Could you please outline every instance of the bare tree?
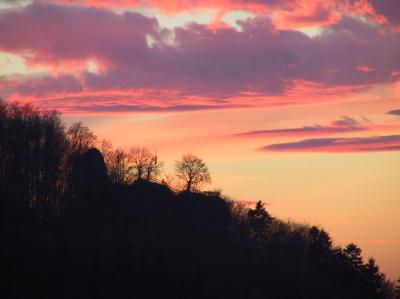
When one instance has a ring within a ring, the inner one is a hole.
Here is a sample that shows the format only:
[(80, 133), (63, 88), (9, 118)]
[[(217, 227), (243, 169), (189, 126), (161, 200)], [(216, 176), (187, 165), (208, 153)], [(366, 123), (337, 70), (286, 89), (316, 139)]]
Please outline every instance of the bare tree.
[(123, 184), (130, 182), (130, 173), (132, 169), (130, 160), (130, 156), (127, 152), (120, 148), (113, 150), (113, 146), (109, 140), (105, 140), (103, 139), (100, 146), (105, 162), (108, 174), (112, 183)]
[(132, 168), (130, 164), (130, 158), (128, 154), (122, 149), (117, 149), (110, 152), (109, 156), (110, 157), (106, 159), (108, 171), (110, 178), (113, 183), (124, 184), (129, 183), (129, 175)]
[(184, 190), (188, 192), (195, 191), (199, 189), (203, 184), (211, 183), (211, 177), (207, 167), (203, 160), (194, 155), (190, 153), (186, 153), (188, 154), (184, 154), (181, 160), (176, 162), (175, 169), (176, 176), (183, 182), (185, 186)]
[(21, 207), (31, 207), (40, 218), (45, 217), (58, 210), (65, 186), (63, 166), (66, 154), (67, 143), (63, 125), (57, 112), (53, 111), (42, 111), (31, 104), (4, 104), (0, 102), (0, 211), (4, 209), (4, 205), (11, 205)]
[(147, 181), (154, 180), (155, 180), (160, 173), (163, 166), (163, 162), (158, 161), (158, 158), (156, 154), (154, 154), (145, 168), (145, 178)]
[(134, 176), (134, 180), (151, 180), (155, 178), (160, 172), (161, 168), (163, 164), (159, 162), (156, 154), (151, 153), (151, 151), (144, 147), (134, 147), (130, 149), (130, 160)]
[(86, 126), (84, 126), (82, 122), (76, 122), (68, 129), (67, 134), (67, 138), (69, 142), (72, 153), (76, 153), (81, 154), (87, 150), (95, 146), (97, 138), (95, 134)]
[(160, 173), (163, 163), (158, 161), (158, 158), (156, 154), (152, 154), (147, 148), (141, 147), (133, 147), (127, 152), (121, 149), (112, 150), (114, 149), (110, 141), (106, 140), (102, 140), (100, 147), (103, 154), (110, 178), (112, 182), (122, 184), (128, 183), (137, 180), (154, 180)]
[(113, 146), (111, 142), (111, 141), (104, 139), (101, 142), (100, 146), (100, 150), (104, 158), (107, 169), (109, 170), (111, 166), (113, 158)]

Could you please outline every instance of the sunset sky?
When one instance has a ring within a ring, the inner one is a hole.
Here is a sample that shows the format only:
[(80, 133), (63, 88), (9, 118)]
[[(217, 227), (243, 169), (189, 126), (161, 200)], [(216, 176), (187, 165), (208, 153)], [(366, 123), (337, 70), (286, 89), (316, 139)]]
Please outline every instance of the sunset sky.
[(72, 0), (34, 1), (0, 0), (0, 97), (7, 101), (31, 102), (45, 109), (59, 109), (66, 124), (81, 120), (101, 138), (110, 140), (115, 147), (145, 146), (155, 151), (165, 163), (165, 173), (172, 172), (174, 161), (186, 152), (193, 152), (206, 161), (213, 179), (210, 189), (221, 188), (226, 195), (245, 202), (263, 200), (272, 214), (281, 218), (322, 225), (329, 231), (338, 246), (353, 242), (362, 247), (365, 257), (374, 256), (384, 272), (392, 279), (400, 278), (400, 0)]

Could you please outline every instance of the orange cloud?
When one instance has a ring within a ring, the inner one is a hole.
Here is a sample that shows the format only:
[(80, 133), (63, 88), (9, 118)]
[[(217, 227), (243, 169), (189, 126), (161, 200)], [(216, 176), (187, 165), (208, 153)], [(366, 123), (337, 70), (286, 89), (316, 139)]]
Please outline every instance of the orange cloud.
[(317, 26), (327, 26), (338, 23), (341, 19), (342, 13), (337, 10), (335, 1), (309, 0), (311, 1), (295, 1), (291, 3), (289, 7), (275, 11), (274, 23), (280, 28), (290, 29), (295, 28)]

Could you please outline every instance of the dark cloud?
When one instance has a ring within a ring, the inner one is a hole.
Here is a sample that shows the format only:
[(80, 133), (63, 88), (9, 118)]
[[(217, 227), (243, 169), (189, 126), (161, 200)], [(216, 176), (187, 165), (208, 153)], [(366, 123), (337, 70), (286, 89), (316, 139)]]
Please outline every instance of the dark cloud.
[(400, 135), (389, 135), (385, 136), (362, 137), (340, 138), (322, 138), (308, 139), (295, 142), (273, 144), (262, 147), (260, 150), (265, 151), (300, 152), (359, 152), (382, 151), (396, 151), (400, 150)]
[(391, 24), (396, 26), (400, 26), (400, 2), (397, 0), (369, 0), (376, 12), (385, 17), (387, 21)]
[(19, 10), (0, 14), (0, 50), (22, 55), (31, 63), (44, 63), (57, 64), (66, 60), (78, 60), (90, 58), (98, 58), (120, 66), (128, 62), (140, 63), (148, 54), (146, 35), (151, 34), (156, 38), (158, 26), (156, 19), (146, 17), (138, 13), (127, 12), (120, 15), (110, 11), (93, 8), (85, 8), (48, 5), (34, 3)]
[(396, 109), (394, 110), (389, 111), (385, 114), (394, 115), (400, 116), (400, 109)]
[(353, 118), (347, 116), (343, 116), (338, 120), (336, 120), (332, 122), (332, 125), (340, 127), (354, 127), (358, 125), (359, 123)]
[(332, 121), (329, 125), (322, 125), (306, 126), (295, 128), (278, 129), (262, 130), (258, 130), (240, 133), (235, 136), (250, 137), (275, 137), (298, 136), (311, 136), (333, 134), (350, 132), (361, 131), (369, 130), (370, 128), (363, 123), (358, 121), (353, 118), (346, 116), (342, 116), (340, 119)]

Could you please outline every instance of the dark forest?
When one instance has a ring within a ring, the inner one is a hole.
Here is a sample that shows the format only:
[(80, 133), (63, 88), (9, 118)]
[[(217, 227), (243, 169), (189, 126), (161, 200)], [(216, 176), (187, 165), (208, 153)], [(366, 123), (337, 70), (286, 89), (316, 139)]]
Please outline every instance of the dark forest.
[(350, 298), (400, 298), (400, 284), (386, 279), (373, 258), (366, 259), (357, 245), (351, 244), (341, 247), (334, 244), (330, 235), (321, 227), (284, 221), (272, 216), (261, 201), (249, 208), (222, 195), (220, 191), (201, 191), (201, 186), (210, 181), (211, 177), (204, 162), (192, 154), (185, 154), (176, 167), (176, 183), (160, 178), (162, 164), (157, 156), (144, 148), (134, 148), (128, 153), (120, 149), (114, 150), (108, 142), (98, 142), (94, 133), (80, 122), (65, 128), (57, 112), (42, 111), (34, 106), (18, 104), (0, 104), (0, 195), (1, 199), (0, 298)]

